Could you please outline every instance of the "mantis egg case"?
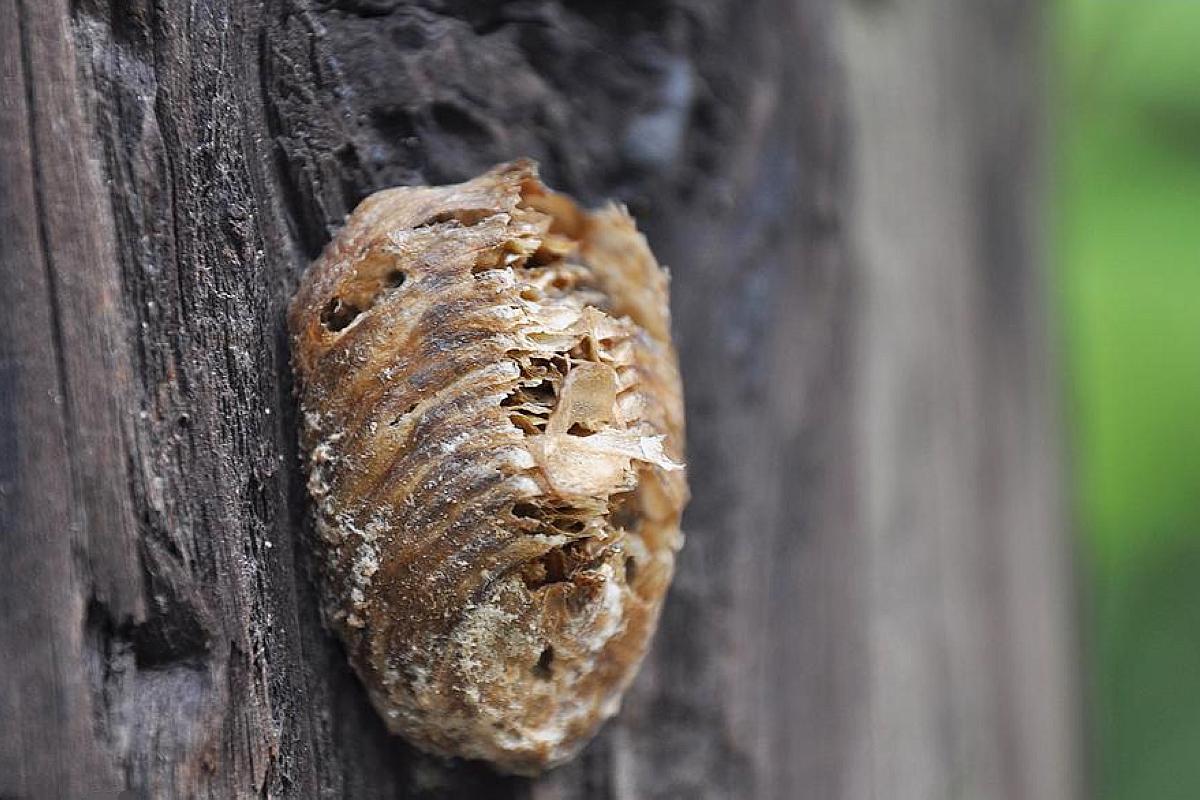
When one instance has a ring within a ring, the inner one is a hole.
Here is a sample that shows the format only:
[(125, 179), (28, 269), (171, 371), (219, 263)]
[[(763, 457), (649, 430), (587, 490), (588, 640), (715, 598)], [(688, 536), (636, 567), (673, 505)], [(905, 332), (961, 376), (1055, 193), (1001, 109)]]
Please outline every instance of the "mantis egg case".
[(569, 758), (613, 715), (649, 644), (681, 543), (679, 518), (686, 499), (680, 378), (669, 330), (667, 279), (626, 211), (614, 206), (590, 213), (540, 184), (533, 163), (520, 160), (455, 186), (393, 188), (367, 197), (304, 277), (288, 312), (326, 615), (388, 728), (435, 754), (488, 760), (504, 771), (531, 774)]

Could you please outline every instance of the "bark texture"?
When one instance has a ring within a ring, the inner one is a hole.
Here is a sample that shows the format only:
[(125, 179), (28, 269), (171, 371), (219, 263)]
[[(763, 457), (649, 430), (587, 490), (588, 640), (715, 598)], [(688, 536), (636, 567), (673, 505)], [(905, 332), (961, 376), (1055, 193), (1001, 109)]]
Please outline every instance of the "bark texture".
[[(1068, 571), (1057, 508), (1055, 439), (1032, 213), (1037, 189), (1036, 12), (1031, 3), (863, 0), (840, 6), (818, 0), (403, 2), (396, 0), (0, 0), (0, 494), (0, 797), (1053, 798), (1077, 794)], [(539, 159), (547, 183), (589, 201), (624, 200), (673, 274), (674, 312), (688, 407), (688, 458), (693, 492), (677, 574), (654, 647), (619, 716), (577, 761), (536, 781), (498, 777), (483, 765), (442, 763), (389, 736), (317, 615), (283, 313), (301, 272), (361, 197), (390, 184), (459, 181), (518, 155)]]

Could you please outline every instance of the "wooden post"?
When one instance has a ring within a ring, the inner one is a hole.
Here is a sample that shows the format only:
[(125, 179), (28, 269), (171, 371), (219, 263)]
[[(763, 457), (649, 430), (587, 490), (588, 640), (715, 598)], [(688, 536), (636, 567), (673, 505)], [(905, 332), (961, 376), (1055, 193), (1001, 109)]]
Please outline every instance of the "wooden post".
[[(0, 797), (956, 798), (1065, 798), (1079, 794), (1069, 566), (1059, 501), (1053, 393), (1034, 217), (1039, 193), (1036, 10), (1030, 2), (751, 0), (704, 3), (223, 0), (0, 0), (0, 499)], [(692, 503), (677, 577), (655, 646), (620, 715), (578, 761), (536, 781), (499, 777), (481, 764), (444, 764), (387, 735), (318, 617), (309, 563), (283, 310), (299, 275), (358, 199), (387, 184), (454, 181), (521, 154), (539, 159), (548, 183), (592, 202), (613, 196), (628, 203), (674, 277), (675, 322), (687, 389)]]

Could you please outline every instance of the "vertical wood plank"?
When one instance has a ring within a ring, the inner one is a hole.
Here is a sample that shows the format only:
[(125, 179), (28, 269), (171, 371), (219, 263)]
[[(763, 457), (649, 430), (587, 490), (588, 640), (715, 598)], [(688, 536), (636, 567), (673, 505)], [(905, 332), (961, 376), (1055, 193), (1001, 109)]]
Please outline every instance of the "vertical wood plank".
[(1038, 221), (1043, 183), (1039, 87), (1041, 13), (1038, 4), (924, 1), (906, 4), (858, 2), (844, 6), (842, 18), (852, 124), (858, 136), (850, 194), (855, 211), (851, 243), (862, 277), (862, 312), (856, 316), (858, 403), (855, 425), (867, 551), (861, 568), (867, 577), (867, 679), (861, 699), (865, 723), (851, 768), (857, 797), (888, 792), (907, 797), (1050, 798), (1079, 796), (1078, 701), (1072, 619), (1073, 587), (1059, 483), (1060, 455), (1046, 314), (1044, 256)]
[(3, 444), (0, 513), (3, 548), (0, 563), (0, 651), (6, 653), (0, 698), (6, 734), (0, 744), (0, 794), (22, 796), (79, 796), (116, 791), (117, 777), (92, 718), (97, 709), (89, 620), (95, 605), (119, 619), (137, 620), (144, 614), (127, 469), (128, 365), (122, 348), (125, 340), (106, 205), (78, 111), (73, 52), (63, 4), (6, 2), (0, 9), (0, 57), (3, 61), (3, 111), (0, 118), (0, 281), (5, 287), (6, 314), (0, 315), (0, 440)]
[[(1066, 570), (1058, 519), (1053, 417), (1031, 214), (1037, 192), (1034, 8), (940, 1), (836, 5), (818, 0), (683, 3), (139, 0), (2, 0), (0, 115), (0, 277), (10, 309), (0, 329), (0, 795), (193, 797), (796, 798), (1069, 797), (1076, 789)], [(693, 505), (685, 522), (688, 539), (657, 642), (620, 715), (577, 761), (535, 782), (499, 777), (482, 765), (439, 762), (387, 735), (316, 614), (282, 312), (298, 275), (360, 198), (387, 184), (459, 180), (516, 155), (539, 158), (549, 183), (593, 202), (613, 196), (629, 204), (674, 276), (675, 319), (687, 389)]]

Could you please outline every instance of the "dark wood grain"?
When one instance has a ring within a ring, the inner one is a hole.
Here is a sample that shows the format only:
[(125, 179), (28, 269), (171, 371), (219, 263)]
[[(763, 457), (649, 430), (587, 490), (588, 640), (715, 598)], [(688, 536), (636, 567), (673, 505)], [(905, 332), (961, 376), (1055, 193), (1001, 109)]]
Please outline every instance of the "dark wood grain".
[[(831, 798), (1064, 798), (1078, 792), (1068, 564), (1059, 519), (1054, 415), (1034, 217), (1039, 190), (1036, 11), (1030, 4), (769, 0), (703, 2), (387, 0), (0, 0), (0, 463), (0, 798), (110, 797)], [(496, 776), (486, 765), (441, 763), (388, 736), (319, 620), (311, 576), (283, 310), (301, 272), (361, 197), (388, 184), (455, 181), (522, 154), (540, 160), (547, 183), (594, 202), (612, 196), (627, 202), (674, 277), (675, 321), (687, 391), (692, 500), (679, 570), (654, 648), (620, 715), (578, 761), (534, 782)]]

